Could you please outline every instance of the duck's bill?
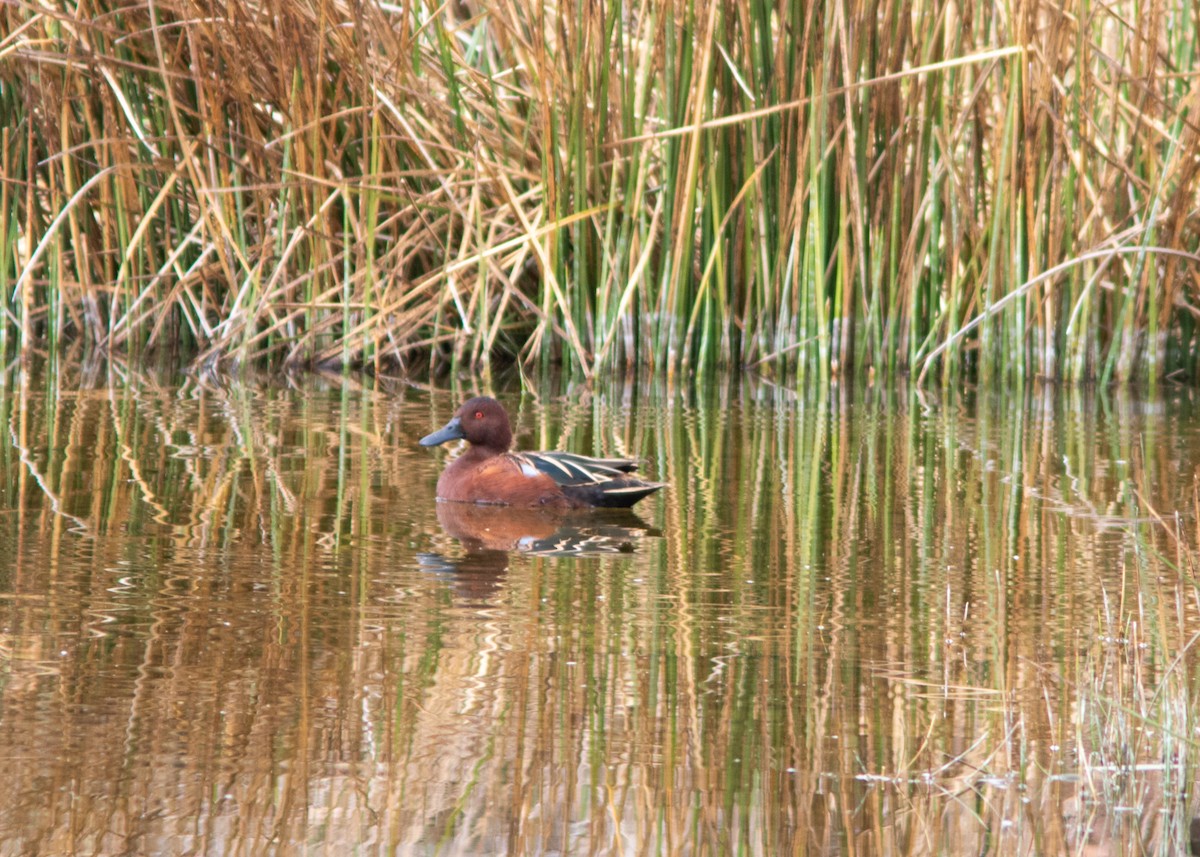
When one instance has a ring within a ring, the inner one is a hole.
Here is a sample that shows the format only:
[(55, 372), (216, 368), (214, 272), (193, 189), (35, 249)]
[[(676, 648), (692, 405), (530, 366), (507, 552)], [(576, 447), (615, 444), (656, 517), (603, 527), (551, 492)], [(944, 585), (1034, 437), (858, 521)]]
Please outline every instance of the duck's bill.
[(461, 420), (459, 417), (455, 417), (443, 428), (428, 435), (419, 440), (420, 445), (428, 447), (442, 444), (452, 440), (463, 439), (465, 436), (463, 432)]

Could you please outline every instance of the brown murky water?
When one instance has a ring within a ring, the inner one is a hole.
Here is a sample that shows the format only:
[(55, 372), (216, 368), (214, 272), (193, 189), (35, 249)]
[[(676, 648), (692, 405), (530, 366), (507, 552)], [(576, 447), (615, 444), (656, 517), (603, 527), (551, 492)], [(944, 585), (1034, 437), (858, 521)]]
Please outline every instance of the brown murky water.
[(317, 378), (195, 380), (165, 372), (59, 366), (0, 374), (0, 853), (9, 854), (1040, 854), (1175, 853), (1187, 849), (1197, 754), (1196, 464), (1200, 462), (1200, 412), (1190, 391), (1148, 401), (1047, 391), (996, 399), (922, 402), (910, 394), (843, 386), (823, 398), (744, 378), (687, 390), (646, 382), (530, 395), (494, 389), (515, 416), (521, 446), (643, 456), (647, 473), (671, 484), (628, 515), (545, 516), (435, 504), (433, 489), (448, 452), (416, 446), (475, 387)]

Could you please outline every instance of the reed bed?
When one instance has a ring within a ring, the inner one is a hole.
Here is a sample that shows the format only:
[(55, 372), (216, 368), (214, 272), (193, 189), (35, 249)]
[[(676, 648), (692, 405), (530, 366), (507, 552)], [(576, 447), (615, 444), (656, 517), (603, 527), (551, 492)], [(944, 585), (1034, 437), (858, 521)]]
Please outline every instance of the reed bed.
[(578, 377), (636, 365), (670, 373), (750, 366), (768, 375), (825, 379), (855, 369), (1016, 381), (1033, 376), (1111, 382), (1197, 372), (1199, 266), (1197, 8), (1183, 1), (976, 5), (937, 0), (871, 3), (499, 2), (107, 2), (47, 6), (16, 0), (0, 7), (0, 347), (6, 354), (78, 340), (112, 351), (178, 350), (206, 363), (268, 359), (288, 364), (335, 364), (561, 362)]

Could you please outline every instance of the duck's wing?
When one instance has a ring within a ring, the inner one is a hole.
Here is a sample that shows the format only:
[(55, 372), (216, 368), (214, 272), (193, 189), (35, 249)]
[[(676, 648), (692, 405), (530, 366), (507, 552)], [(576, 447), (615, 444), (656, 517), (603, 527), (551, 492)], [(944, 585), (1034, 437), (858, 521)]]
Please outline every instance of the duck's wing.
[(537, 470), (549, 476), (560, 485), (572, 485), (595, 484), (619, 478), (635, 470), (638, 462), (632, 459), (612, 458), (597, 458), (565, 452), (529, 452), (516, 455)]
[(605, 458), (588, 456), (566, 452), (553, 451), (533, 453), (535, 455), (555, 460), (561, 464), (574, 465), (584, 469), (605, 470), (613, 470), (625, 473), (630, 473), (637, 470), (639, 463), (638, 459), (614, 457)]
[(630, 475), (638, 463), (631, 459), (604, 459), (559, 452), (520, 453), (517, 457), (525, 463), (521, 467), (530, 467), (550, 477), (558, 484), (565, 495), (576, 501), (599, 507), (630, 507), (639, 500), (662, 487), (663, 483), (646, 482)]

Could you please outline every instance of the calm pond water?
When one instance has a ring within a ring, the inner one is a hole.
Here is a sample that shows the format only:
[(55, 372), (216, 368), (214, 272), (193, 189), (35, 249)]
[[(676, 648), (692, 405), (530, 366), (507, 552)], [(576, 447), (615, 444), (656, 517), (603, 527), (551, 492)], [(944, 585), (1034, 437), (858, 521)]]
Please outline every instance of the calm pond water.
[[(747, 377), (676, 388), (646, 380), (530, 393), (457, 381), (253, 377), (204, 380), (116, 365), (9, 367), (0, 377), (0, 847), (3, 854), (1090, 854), (1186, 852), (1194, 798), (1199, 615), (1195, 585), (1200, 414), (1194, 392), (1174, 390), (1154, 400), (1046, 390), (922, 401), (909, 391), (840, 386), (822, 397)], [(473, 392), (495, 392), (513, 413), (521, 447), (642, 456), (646, 473), (671, 485), (626, 515), (543, 516), (436, 504), (433, 489), (453, 445), (429, 451), (416, 443)]]

